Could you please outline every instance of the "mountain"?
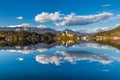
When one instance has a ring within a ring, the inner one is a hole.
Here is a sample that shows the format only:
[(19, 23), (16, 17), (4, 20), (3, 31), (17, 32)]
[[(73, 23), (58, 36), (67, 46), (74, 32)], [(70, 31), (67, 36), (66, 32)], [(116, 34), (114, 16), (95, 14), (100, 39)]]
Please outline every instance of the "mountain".
[(46, 33), (44, 32), (49, 32), (58, 34), (60, 32), (55, 30), (42, 26), (44, 27), (37, 27), (23, 26), (16, 27), (18, 26), (14, 27), (0, 27), (0, 31), (3, 31), (1, 30), (6, 31), (22, 31), (35, 32), (39, 34)]
[(66, 29), (62, 31), (58, 31), (47, 27), (42, 25), (36, 27), (27, 25), (22, 25), (20, 26), (10, 26), (4, 27), (0, 27), (0, 31), (22, 31), (35, 32), (39, 34), (44, 34), (42, 33), (48, 32), (57, 34), (65, 32), (66, 30), (70, 33), (73, 33), (78, 35), (79, 36), (84, 36), (91, 35), (91, 33), (82, 33), (77, 31), (76, 33), (75, 31), (68, 29)]

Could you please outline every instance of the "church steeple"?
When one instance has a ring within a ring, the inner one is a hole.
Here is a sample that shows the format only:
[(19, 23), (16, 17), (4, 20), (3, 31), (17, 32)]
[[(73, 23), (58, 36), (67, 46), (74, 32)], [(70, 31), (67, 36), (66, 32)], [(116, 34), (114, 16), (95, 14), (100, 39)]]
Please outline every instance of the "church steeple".
[(68, 29), (65, 29), (65, 34), (67, 35), (69, 33)]
[(65, 34), (66, 32), (66, 36), (68, 34), (68, 30), (66, 28)]

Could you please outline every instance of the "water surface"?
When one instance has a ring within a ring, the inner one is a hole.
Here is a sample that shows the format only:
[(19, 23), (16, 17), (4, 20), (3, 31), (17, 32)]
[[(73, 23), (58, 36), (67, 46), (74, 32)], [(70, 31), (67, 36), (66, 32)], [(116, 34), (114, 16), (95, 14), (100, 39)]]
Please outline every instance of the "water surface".
[(0, 47), (0, 80), (120, 80), (120, 75), (119, 77), (120, 71), (120, 53), (119, 49), (113, 46), (104, 44), (99, 44), (92, 41), (80, 41), (74, 44), (71, 44), (66, 47), (67, 46), (55, 42), (48, 44), (42, 43), (38, 43), (22, 46), (18, 46), (12, 45), (14, 46), (5, 45)]

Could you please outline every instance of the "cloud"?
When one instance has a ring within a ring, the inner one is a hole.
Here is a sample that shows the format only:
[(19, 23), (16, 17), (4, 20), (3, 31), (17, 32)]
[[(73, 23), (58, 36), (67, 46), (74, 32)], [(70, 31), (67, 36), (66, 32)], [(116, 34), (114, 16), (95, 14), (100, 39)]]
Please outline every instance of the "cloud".
[(115, 15), (115, 16), (110, 18), (110, 20), (115, 20), (120, 19), (120, 14), (119, 14)]
[(43, 13), (39, 14), (35, 17), (35, 21), (40, 22), (52, 22), (57, 26), (74, 26), (79, 25), (77, 26), (84, 25), (88, 25), (89, 24), (102, 22), (108, 20), (112, 15), (113, 17), (113, 14), (108, 12), (103, 12), (98, 14), (92, 15), (84, 15), (86, 16), (77, 15), (74, 13), (72, 13), (68, 15), (61, 14), (58, 12), (53, 13), (41, 12)]
[(92, 30), (97, 31), (103, 31), (111, 29), (108, 27), (103, 27), (101, 28), (95, 28)]
[(92, 33), (101, 32), (113, 29), (110, 27), (97, 27), (99, 28), (95, 28), (85, 29), (73, 29), (73, 31), (75, 31), (85, 33)]
[(116, 26), (120, 26), (119, 22), (117, 25), (116, 23)]
[(84, 51), (66, 51), (68, 52), (61, 51), (57, 51), (52, 55), (41, 54), (36, 56), (36, 61), (42, 64), (51, 64), (60, 65), (60, 64), (65, 62), (69, 62), (73, 64), (74, 64), (78, 61), (89, 60), (90, 61), (99, 62), (104, 64), (108, 64), (112, 62), (112, 58), (104, 54), (91, 53)]
[(43, 12), (40, 14), (39, 14), (35, 17), (35, 21), (40, 22), (51, 22), (54, 21), (52, 22), (60, 20), (60, 18), (61, 14), (58, 12), (51, 13)]
[(110, 18), (113, 14), (112, 13), (105, 12), (98, 14), (94, 15), (82, 16), (77, 15), (75, 14), (71, 14), (63, 18), (64, 19), (60, 22), (56, 23), (57, 26), (68, 26), (81, 25), (85, 25), (94, 23), (98, 23), (106, 20)]
[(99, 28), (94, 28), (94, 29), (87, 31), (93, 33), (106, 31), (113, 29), (109, 27), (97, 27)]
[(108, 7), (112, 5), (109, 4), (106, 4), (102, 5), (102, 7)]
[(23, 23), (23, 24), (14, 25), (10, 25), (6, 27), (23, 27), (21, 26), (25, 27), (23, 26), (29, 26), (31, 25), (27, 23)]
[(17, 20), (22, 20), (24, 18), (21, 16), (16, 17)]

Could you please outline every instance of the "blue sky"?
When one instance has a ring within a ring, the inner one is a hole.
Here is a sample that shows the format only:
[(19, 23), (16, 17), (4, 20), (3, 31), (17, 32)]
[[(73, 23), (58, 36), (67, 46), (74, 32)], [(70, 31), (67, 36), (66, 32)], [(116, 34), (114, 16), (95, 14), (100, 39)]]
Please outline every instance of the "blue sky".
[[(63, 29), (67, 28), (79, 30), (80, 29), (89, 29), (107, 27), (114, 27), (119, 24), (120, 20), (120, 4), (119, 6), (120, 0), (65, 0), (67, 1), (63, 0), (0, 0), (0, 26), (16, 25), (26, 23), (37, 26), (40, 25), (45, 25), (51, 28), (58, 29)], [(47, 18), (44, 17), (47, 16)], [(36, 18), (37, 16), (37, 20)], [(50, 16), (51, 15), (53, 16)]]

